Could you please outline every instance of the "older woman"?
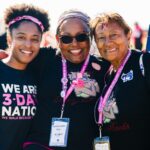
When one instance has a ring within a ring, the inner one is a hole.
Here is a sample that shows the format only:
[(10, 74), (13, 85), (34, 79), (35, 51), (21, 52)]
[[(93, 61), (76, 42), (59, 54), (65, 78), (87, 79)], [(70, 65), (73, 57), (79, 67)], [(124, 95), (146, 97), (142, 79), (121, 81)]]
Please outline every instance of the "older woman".
[(90, 18), (85, 13), (78, 11), (74, 10), (70, 10), (63, 13), (59, 18), (56, 36), (59, 48), (60, 48), (57, 55), (54, 58), (46, 55), (44, 60), (48, 60), (45, 66), (45, 70), (42, 71), (41, 75), (41, 79), (39, 91), (39, 99), (41, 100), (36, 117), (35, 118), (33, 126), (32, 131), (29, 137), (29, 142), (24, 144), (24, 148), (27, 150), (31, 149), (32, 150), (36, 149), (40, 150), (45, 148), (58, 150), (60, 149), (73, 150), (91, 150), (92, 148), (93, 139), (97, 136), (98, 132), (98, 128), (94, 121), (94, 106), (96, 102), (103, 87), (103, 78), (106, 67), (104, 62), (99, 60), (93, 56), (89, 54), (91, 43), (91, 30), (89, 24)]
[(112, 150), (132, 150), (134, 149), (139, 150), (148, 148), (149, 139), (150, 111), (149, 107), (150, 105), (150, 54), (144, 53), (146, 54), (132, 50), (129, 48), (131, 32), (130, 28), (123, 18), (119, 14), (115, 13), (102, 13), (92, 20), (91, 24), (97, 46), (102, 57), (110, 62), (111, 66), (108, 72), (105, 77), (105, 81), (106, 85), (102, 93), (98, 107), (99, 115), (98, 123), (103, 125), (103, 131), (102, 129), (104, 135), (110, 136), (110, 142)]

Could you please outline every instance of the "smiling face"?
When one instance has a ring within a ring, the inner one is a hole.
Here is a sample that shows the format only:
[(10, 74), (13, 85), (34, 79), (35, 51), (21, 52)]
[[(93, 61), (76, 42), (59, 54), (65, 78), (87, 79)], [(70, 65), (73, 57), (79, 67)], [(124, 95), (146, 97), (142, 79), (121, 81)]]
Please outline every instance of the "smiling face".
[(89, 28), (85, 22), (80, 19), (76, 18), (72, 18), (65, 20), (61, 25), (59, 31), (59, 35), (56, 35), (56, 38), (59, 44), (59, 46), (63, 55), (65, 58), (66, 59), (73, 63), (80, 63), (85, 60), (89, 53), (90, 47), (90, 41), (88, 35), (86, 39), (87, 40), (81, 41), (83, 42), (79, 42), (75, 39), (77, 38), (73, 38), (73, 41), (69, 43), (63, 43), (63, 41), (61, 39), (62, 36), (66, 35), (72, 37), (75, 37), (79, 35), (85, 33), (84, 35), (85, 37), (85, 34), (89, 33)]
[(99, 23), (96, 27), (95, 32), (95, 38), (98, 49), (103, 58), (111, 62), (114, 66), (118, 66), (127, 53), (128, 52), (130, 37), (130, 33), (126, 34), (125, 33), (124, 29), (120, 27), (117, 23), (111, 23), (103, 24)]
[(30, 63), (37, 55), (40, 49), (40, 44), (42, 35), (38, 28), (36, 24), (29, 21), (24, 21), (16, 28), (12, 29), (11, 36), (10, 34), (9, 40), (8, 42), (10, 47), (11, 53), (9, 60), (7, 63), (10, 66), (17, 69), (25, 69), (28, 63)]

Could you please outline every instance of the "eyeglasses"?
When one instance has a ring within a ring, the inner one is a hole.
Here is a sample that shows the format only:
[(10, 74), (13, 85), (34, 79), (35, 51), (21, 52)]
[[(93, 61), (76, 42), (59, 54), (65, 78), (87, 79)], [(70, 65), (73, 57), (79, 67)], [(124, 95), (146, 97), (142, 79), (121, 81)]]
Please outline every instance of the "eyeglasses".
[(85, 33), (80, 33), (82, 34), (79, 34), (73, 37), (68, 35), (63, 35), (59, 37), (64, 44), (68, 44), (72, 43), (74, 38), (75, 38), (77, 42), (83, 42), (88, 40), (89, 38), (89, 34)]

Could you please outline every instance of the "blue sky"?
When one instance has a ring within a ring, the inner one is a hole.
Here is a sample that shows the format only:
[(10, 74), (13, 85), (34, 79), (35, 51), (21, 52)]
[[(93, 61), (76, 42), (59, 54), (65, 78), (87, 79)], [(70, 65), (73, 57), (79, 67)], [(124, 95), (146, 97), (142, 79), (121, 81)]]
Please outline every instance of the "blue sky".
[(149, 0), (0, 0), (0, 17), (2, 18), (5, 8), (10, 6), (11, 4), (20, 3), (31, 3), (35, 5), (39, 6), (47, 10), (49, 13), (51, 20), (51, 30), (53, 30), (54, 31), (56, 26), (57, 20), (59, 16), (63, 11), (74, 8), (80, 9), (80, 10), (85, 12), (92, 17), (93, 17), (98, 13), (106, 11), (115, 11), (121, 14), (132, 28), (134, 22), (137, 21), (139, 22), (141, 26), (145, 29), (148, 29), (148, 27), (150, 23), (150, 19), (149, 4)]

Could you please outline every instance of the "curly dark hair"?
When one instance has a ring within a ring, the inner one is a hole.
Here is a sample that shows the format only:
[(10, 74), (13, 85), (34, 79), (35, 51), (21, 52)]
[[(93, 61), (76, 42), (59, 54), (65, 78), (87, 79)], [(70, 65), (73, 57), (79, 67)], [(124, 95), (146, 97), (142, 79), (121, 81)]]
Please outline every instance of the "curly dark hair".
[[(26, 4), (16, 4), (18, 5), (9, 6), (11, 7), (7, 8), (4, 14), (4, 21), (7, 27), (9, 23), (9, 22), (16, 18), (17, 17), (26, 15), (35, 17), (36, 18), (40, 21), (41, 21), (44, 27), (44, 31), (42, 32), (44, 32), (48, 31), (50, 26), (49, 22), (50, 20), (48, 16), (48, 14), (45, 10), (35, 6)], [(18, 21), (11, 25), (10, 26), (9, 28), (10, 32), (11, 32), (13, 28), (17, 28), (24, 19), (19, 21)], [(40, 27), (37, 25), (40, 31), (41, 31)]]

